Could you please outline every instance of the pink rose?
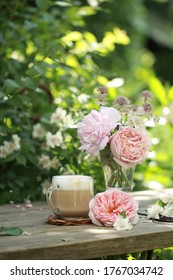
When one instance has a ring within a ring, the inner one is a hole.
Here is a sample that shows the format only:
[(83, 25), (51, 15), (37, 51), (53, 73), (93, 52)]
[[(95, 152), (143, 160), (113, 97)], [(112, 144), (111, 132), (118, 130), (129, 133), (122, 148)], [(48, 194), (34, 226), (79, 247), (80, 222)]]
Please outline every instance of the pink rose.
[(141, 163), (146, 157), (149, 151), (151, 144), (151, 142), (146, 131), (142, 129), (137, 129), (130, 127), (125, 127), (123, 128), (122, 128), (111, 137), (110, 144), (110, 148), (116, 162), (121, 166), (126, 169), (133, 167), (137, 164)]
[(86, 116), (84, 118), (77, 126), (78, 127), (77, 131), (80, 141), (81, 145), (80, 149), (82, 150), (86, 150), (87, 153), (92, 154), (99, 152), (99, 151), (104, 149), (109, 141), (110, 136), (110, 132), (111, 132), (116, 128), (117, 124), (117, 123), (121, 118), (120, 112), (113, 108), (103, 107), (102, 107), (100, 111), (100, 112), (93, 110)]
[(89, 204), (89, 216), (91, 219), (93, 224), (100, 226), (104, 225), (105, 226), (113, 226), (114, 223), (122, 212), (125, 211), (126, 213), (126, 219), (127, 217), (132, 224), (137, 223), (138, 217), (137, 212), (138, 208), (138, 204), (131, 195), (118, 189), (114, 188), (110, 188), (110, 189), (104, 192), (96, 194), (96, 196), (92, 199), (91, 200)]

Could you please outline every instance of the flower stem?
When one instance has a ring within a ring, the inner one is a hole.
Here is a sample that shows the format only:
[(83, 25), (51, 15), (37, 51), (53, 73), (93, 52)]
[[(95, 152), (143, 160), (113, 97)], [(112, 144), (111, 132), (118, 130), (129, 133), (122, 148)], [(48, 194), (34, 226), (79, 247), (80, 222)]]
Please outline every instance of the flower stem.
[(133, 176), (135, 167), (125, 170), (115, 161), (108, 145), (104, 150), (100, 151), (100, 157), (102, 168), (104, 173), (104, 177), (106, 186), (106, 188), (115, 187), (122, 188), (120, 189), (127, 190), (132, 190), (133, 186)]

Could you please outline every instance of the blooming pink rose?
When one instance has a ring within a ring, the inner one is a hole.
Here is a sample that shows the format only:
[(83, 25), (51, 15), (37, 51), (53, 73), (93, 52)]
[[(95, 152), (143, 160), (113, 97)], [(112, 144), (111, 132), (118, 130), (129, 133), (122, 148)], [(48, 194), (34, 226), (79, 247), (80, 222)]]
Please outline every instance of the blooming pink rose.
[(99, 152), (99, 151), (104, 149), (109, 141), (110, 136), (110, 132), (111, 132), (116, 128), (117, 124), (117, 123), (121, 118), (120, 112), (111, 107), (111, 108), (106, 107), (102, 107), (100, 111), (100, 112), (93, 110), (86, 116), (84, 118), (77, 126), (78, 127), (77, 131), (80, 141), (81, 145), (80, 149), (82, 150), (86, 150), (87, 153), (92, 154)]
[(121, 213), (124, 211), (126, 212), (126, 218), (128, 218), (130, 222), (136, 221), (134, 222), (137, 223), (137, 221), (136, 217), (138, 217), (137, 212), (138, 208), (138, 204), (131, 195), (118, 189), (114, 188), (110, 188), (110, 189), (104, 192), (96, 194), (96, 196), (92, 199), (91, 200), (89, 204), (89, 217), (90, 217), (93, 224), (100, 226), (104, 225), (105, 226), (113, 226), (114, 223)]
[(126, 169), (133, 167), (137, 164), (141, 163), (146, 157), (149, 151), (151, 144), (151, 142), (148, 135), (146, 131), (142, 129), (137, 129), (130, 127), (126, 127), (122, 128), (111, 137), (110, 144), (110, 148), (116, 162), (121, 166)]

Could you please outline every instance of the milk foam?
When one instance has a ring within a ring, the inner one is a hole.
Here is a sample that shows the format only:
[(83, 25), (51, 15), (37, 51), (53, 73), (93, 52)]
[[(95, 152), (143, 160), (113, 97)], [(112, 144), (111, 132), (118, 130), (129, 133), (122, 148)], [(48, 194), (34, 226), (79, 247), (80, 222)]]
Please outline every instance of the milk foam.
[(89, 176), (79, 175), (63, 175), (59, 176), (53, 176), (52, 181), (52, 185), (55, 187), (65, 190), (87, 190), (92, 188), (93, 186), (93, 178)]

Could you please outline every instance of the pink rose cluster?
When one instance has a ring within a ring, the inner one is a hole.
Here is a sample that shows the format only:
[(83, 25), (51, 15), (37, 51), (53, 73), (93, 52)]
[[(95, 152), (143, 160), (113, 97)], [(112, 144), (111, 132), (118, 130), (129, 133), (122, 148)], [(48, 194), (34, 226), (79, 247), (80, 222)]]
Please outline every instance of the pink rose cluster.
[(99, 193), (92, 199), (91, 200), (89, 204), (89, 216), (93, 224), (100, 226), (113, 226), (116, 221), (121, 215), (124, 211), (126, 213), (126, 217), (130, 222), (133, 225), (137, 223), (139, 218), (137, 213), (138, 209), (138, 204), (130, 194), (115, 188), (110, 188), (110, 189), (104, 192)]
[(81, 144), (80, 150), (86, 150), (87, 153), (92, 154), (99, 152), (99, 151), (104, 149), (109, 141), (110, 137), (110, 133), (117, 127), (117, 123), (121, 118), (119, 111), (111, 107), (111, 108), (106, 107), (102, 107), (100, 111), (100, 112), (93, 110), (86, 116), (84, 118), (77, 126), (78, 130), (78, 134)]
[(92, 110), (91, 113), (84, 117), (84, 119), (77, 125), (78, 129), (77, 130), (81, 145), (80, 149), (85, 151), (89, 154), (93, 154), (97, 153), (105, 148), (108, 143), (110, 144), (110, 149), (113, 155), (116, 162), (125, 169), (133, 167), (137, 164), (141, 163), (146, 157), (149, 151), (151, 144), (151, 142), (147, 133), (144, 129), (140, 128), (135, 128), (128, 126), (120, 126), (119, 130), (112, 135), (111, 134), (117, 127), (121, 118), (119, 111), (111, 107), (101, 107), (101, 111)]
[(126, 126), (128, 127), (123, 127), (116, 133), (111, 137), (110, 144), (110, 148), (116, 162), (125, 169), (131, 168), (137, 164), (142, 163), (142, 162), (146, 157), (149, 151), (151, 144), (151, 140), (150, 140), (146, 131), (142, 129), (136, 129), (132, 127)]

